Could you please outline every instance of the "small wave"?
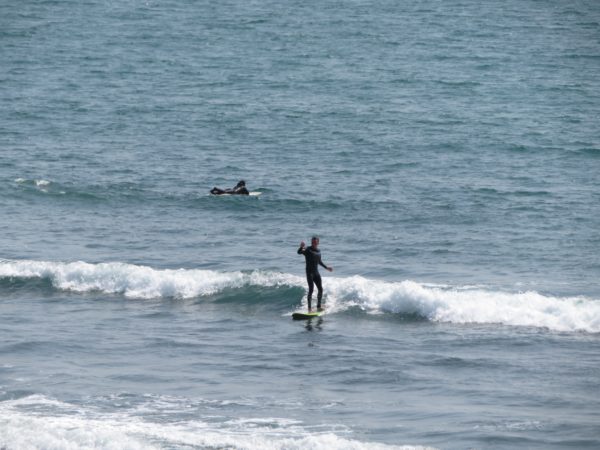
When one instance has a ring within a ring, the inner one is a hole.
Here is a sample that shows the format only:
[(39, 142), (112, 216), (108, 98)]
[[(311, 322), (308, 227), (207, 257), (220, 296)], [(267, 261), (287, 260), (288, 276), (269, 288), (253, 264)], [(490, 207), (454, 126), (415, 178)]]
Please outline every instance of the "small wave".
[(482, 187), (478, 188), (473, 188), (472, 191), (476, 194), (484, 196), (495, 197), (493, 196), (502, 197), (510, 196), (521, 197), (541, 197), (550, 196), (553, 194), (551, 192), (544, 190), (527, 190), (523, 189), (510, 191), (511, 190), (502, 190), (496, 189), (492, 187)]
[(42, 179), (34, 179), (16, 178), (14, 181), (21, 191), (33, 194), (43, 194), (45, 198), (49, 197), (64, 198), (87, 201), (105, 201), (113, 199), (132, 200), (138, 201), (143, 197), (148, 199), (159, 198), (168, 198), (168, 195), (161, 194), (157, 194), (136, 184), (128, 182), (124, 182), (105, 185), (84, 185), (69, 183), (64, 183)]
[(335, 301), (337, 308), (359, 307), (369, 313), (389, 313), (423, 317), (432, 321), (462, 324), (501, 324), (513, 326), (537, 327), (563, 332), (584, 331), (594, 333), (600, 333), (600, 300), (581, 297), (560, 297), (546, 296), (533, 291), (514, 293), (473, 288), (443, 287), (429, 286), (412, 281), (394, 282), (377, 281), (357, 276), (345, 279), (329, 279), (327, 287)]
[(127, 297), (144, 299), (159, 298), (189, 298), (212, 295), (227, 289), (234, 289), (250, 286), (276, 287), (284, 285), (291, 286), (303, 284), (303, 279), (294, 275), (256, 271), (251, 273), (237, 272), (226, 273), (207, 270), (188, 270), (184, 269), (170, 270), (159, 270), (148, 267), (117, 262), (93, 264), (79, 261), (70, 263), (39, 261), (15, 261), (5, 260), (0, 262), (0, 279), (16, 279), (49, 280), (56, 289), (78, 292), (101, 292), (109, 294), (121, 294)]
[(13, 181), (20, 185), (25, 185), (34, 186), (38, 188), (43, 189), (51, 185), (51, 181), (50, 181), (43, 179), (36, 179), (30, 180), (22, 178), (17, 178)]
[[(409, 317), (419, 317), (431, 321), (461, 324), (498, 324), (543, 328), (564, 332), (582, 331), (600, 334), (600, 300), (583, 297), (553, 297), (531, 291), (517, 293), (488, 290), (479, 286), (449, 286), (429, 285), (412, 281), (391, 282), (369, 279), (358, 276), (340, 278), (327, 276), (325, 283), (328, 312), (333, 313), (359, 309), (372, 314), (399, 314)], [(52, 288), (80, 293), (95, 292), (123, 295), (129, 298), (149, 299), (154, 298), (190, 298), (212, 296), (231, 290), (243, 290), (243, 295), (228, 296), (226, 301), (250, 301), (254, 298), (280, 298), (279, 293), (270, 293), (271, 288), (284, 288), (305, 289), (305, 277), (284, 273), (255, 270), (251, 272), (222, 272), (194, 269), (161, 270), (148, 267), (117, 262), (93, 264), (82, 262), (60, 262), (0, 260), (0, 287), (14, 289), (30, 281), (36, 285), (51, 283)], [(290, 294), (281, 307), (292, 306), (298, 299)]]
[(577, 152), (581, 155), (596, 158), (600, 157), (600, 148), (594, 147), (585, 147), (577, 150)]
[(512, 195), (523, 197), (534, 197), (545, 196), (549, 196), (553, 195), (550, 192), (542, 190), (529, 190), (531, 191), (523, 190), (520, 190), (512, 192)]
[[(357, 441), (340, 435), (345, 431), (337, 431), (335, 426), (324, 426), (322, 430), (315, 431), (296, 420), (281, 418), (232, 418), (226, 421), (215, 421), (214, 417), (182, 420), (178, 418), (157, 422), (151, 418), (158, 405), (149, 404), (143, 411), (120, 408), (118, 412), (105, 412), (90, 405), (84, 407), (63, 402), (40, 395), (32, 395), (15, 400), (0, 402), (0, 448), (66, 448), (75, 449), (106, 448), (107, 444), (114, 449), (194, 448), (265, 449), (352, 449), (357, 450), (418, 449), (425, 450), (420, 446), (394, 446), (377, 443)], [(185, 411), (189, 402), (180, 405)], [(150, 419), (145, 418), (144, 411), (149, 413)]]

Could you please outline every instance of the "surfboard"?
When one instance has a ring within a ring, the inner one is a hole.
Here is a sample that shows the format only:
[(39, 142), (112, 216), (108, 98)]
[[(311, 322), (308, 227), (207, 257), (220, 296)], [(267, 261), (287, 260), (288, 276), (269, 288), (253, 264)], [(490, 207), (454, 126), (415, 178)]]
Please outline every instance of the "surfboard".
[(310, 319), (321, 316), (323, 313), (323, 311), (318, 311), (316, 312), (304, 313), (296, 312), (292, 314), (292, 319), (295, 320), (305, 320)]

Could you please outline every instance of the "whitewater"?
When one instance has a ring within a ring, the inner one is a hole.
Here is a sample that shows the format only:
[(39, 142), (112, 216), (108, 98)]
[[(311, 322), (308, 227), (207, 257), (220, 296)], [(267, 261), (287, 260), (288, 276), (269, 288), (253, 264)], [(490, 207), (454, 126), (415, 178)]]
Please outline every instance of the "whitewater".
[[(390, 282), (373, 280), (358, 276), (328, 279), (327, 313), (339, 313), (354, 308), (371, 313), (409, 315), (428, 320), (464, 324), (471, 323), (537, 327), (557, 331), (582, 331), (593, 333), (600, 333), (600, 300), (583, 297), (552, 297), (533, 292), (519, 292), (515, 293), (491, 291), (479, 286), (435, 286), (412, 281)], [(92, 292), (119, 294), (131, 299), (183, 299), (209, 297), (227, 291), (239, 291), (234, 294), (243, 299), (244, 290), (252, 287), (271, 288), (302, 288), (305, 284), (304, 278), (295, 275), (264, 271), (236, 272), (219, 272), (207, 270), (162, 270), (122, 263), (109, 263), (91, 264), (83, 262), (63, 263), (39, 261), (4, 261), (0, 262), (0, 283), (13, 283), (18, 280), (48, 280), (55, 289), (85, 293)], [(288, 306), (296, 306), (293, 298)]]

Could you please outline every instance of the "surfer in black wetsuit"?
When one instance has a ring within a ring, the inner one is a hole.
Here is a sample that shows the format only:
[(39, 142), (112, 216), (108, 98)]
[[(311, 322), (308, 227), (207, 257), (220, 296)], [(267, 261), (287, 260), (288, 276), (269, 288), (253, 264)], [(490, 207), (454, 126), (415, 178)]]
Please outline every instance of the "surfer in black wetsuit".
[(306, 263), (306, 273), (308, 285), (308, 293), (307, 297), (308, 303), (308, 309), (310, 313), (312, 311), (311, 302), (315, 283), (318, 289), (317, 302), (317, 309), (321, 311), (321, 302), (323, 293), (322, 282), (318, 267), (320, 265), (330, 272), (332, 272), (333, 268), (326, 265), (322, 262), (320, 249), (318, 249), (319, 239), (317, 236), (313, 236), (311, 240), (311, 246), (305, 248), (305, 243), (302, 241), (298, 250), (297, 253), (305, 255)]
[(215, 187), (210, 191), (211, 194), (216, 195), (228, 194), (235, 195), (249, 195), (249, 192), (245, 186), (245, 181), (241, 179), (233, 189), (222, 189)]

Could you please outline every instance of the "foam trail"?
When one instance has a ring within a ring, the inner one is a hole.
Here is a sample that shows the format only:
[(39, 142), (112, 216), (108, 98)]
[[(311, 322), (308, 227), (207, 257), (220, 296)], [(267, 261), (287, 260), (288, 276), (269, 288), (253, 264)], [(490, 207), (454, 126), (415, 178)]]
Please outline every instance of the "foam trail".
[(142, 417), (129, 412), (115, 413), (101, 413), (91, 408), (86, 410), (39, 395), (35, 395), (18, 400), (0, 402), (0, 448), (42, 449), (127, 449), (192, 448), (221, 448), (251, 450), (300, 450), (311, 449), (388, 450), (395, 449), (410, 450), (425, 449), (424, 447), (404, 446), (393, 446), (376, 443), (362, 442), (338, 436), (333, 432), (311, 433), (298, 422), (284, 419), (244, 419), (216, 424), (211, 424), (198, 420), (175, 421), (176, 423), (148, 421)]
[(395, 313), (416, 315), (434, 321), (467, 324), (471, 323), (486, 324), (496, 323), (514, 326), (540, 327), (558, 331), (584, 331), (594, 333), (600, 332), (600, 300), (581, 297), (567, 297), (563, 298), (543, 295), (533, 291), (515, 293), (487, 290), (480, 288), (447, 288), (426, 286), (412, 281), (390, 282), (371, 280), (356, 276), (344, 279), (329, 279), (328, 286), (336, 308), (357, 306), (370, 313)]
[(190, 298), (215, 294), (229, 288), (240, 288), (250, 285), (257, 285), (269, 287), (284, 285), (301, 285), (301, 278), (290, 275), (256, 271), (251, 273), (233, 272), (226, 273), (207, 270), (158, 270), (148, 267), (122, 263), (111, 263), (91, 264), (83, 262), (68, 263), (37, 261), (5, 261), (0, 261), (0, 277), (49, 279), (55, 288), (77, 292), (90, 292), (95, 291), (114, 294), (121, 294), (127, 297), (144, 299), (165, 297)]

